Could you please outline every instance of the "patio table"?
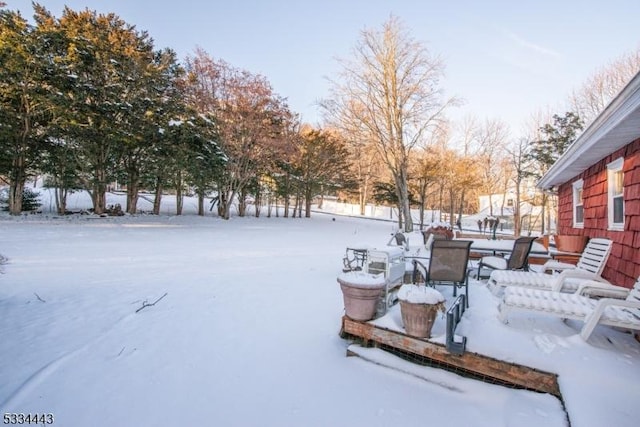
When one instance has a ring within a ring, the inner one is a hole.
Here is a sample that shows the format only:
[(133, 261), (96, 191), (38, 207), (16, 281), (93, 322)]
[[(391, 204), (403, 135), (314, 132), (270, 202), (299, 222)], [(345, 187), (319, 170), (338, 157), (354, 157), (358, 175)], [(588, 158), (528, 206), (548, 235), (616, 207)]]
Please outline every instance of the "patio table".
[[(472, 241), (471, 251), (492, 253), (492, 255), (501, 254), (507, 254), (512, 252), (515, 240), (500, 240), (478, 239), (468, 239)], [(549, 251), (541, 244), (534, 241), (531, 248), (530, 255), (545, 257), (549, 257)]]

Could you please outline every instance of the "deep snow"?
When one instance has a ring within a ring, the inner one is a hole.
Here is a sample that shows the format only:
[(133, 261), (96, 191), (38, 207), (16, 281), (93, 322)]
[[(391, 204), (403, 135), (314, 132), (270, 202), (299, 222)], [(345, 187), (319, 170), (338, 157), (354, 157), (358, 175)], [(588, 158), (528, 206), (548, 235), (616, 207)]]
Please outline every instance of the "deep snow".
[[(387, 222), (314, 214), (311, 219), (234, 217), (230, 221), (192, 215), (187, 202), (187, 215), (102, 218), (83, 216), (56, 218), (47, 213), (18, 218), (0, 216), (0, 253), (10, 258), (0, 277), (0, 413), (54, 413), (56, 426), (167, 426), (190, 425), (259, 426), (384, 426), (457, 425), (480, 426), (567, 426), (566, 415), (560, 400), (548, 395), (487, 384), (441, 370), (414, 365), (379, 350), (364, 349), (372, 363), (357, 357), (345, 357), (348, 342), (337, 336), (344, 307), (337, 280), (345, 247), (353, 241), (383, 247), (394, 228)], [(636, 426), (640, 417), (640, 344), (629, 334), (600, 327), (587, 344), (578, 335), (580, 324), (532, 315), (515, 316), (507, 326), (495, 321), (497, 301), (478, 281), (471, 284), (472, 304), (457, 332), (469, 336), (468, 348), (557, 373), (572, 426)], [(399, 312), (395, 309), (379, 321), (392, 328), (401, 328)], [(436, 325), (434, 340), (444, 339), (442, 325)]]

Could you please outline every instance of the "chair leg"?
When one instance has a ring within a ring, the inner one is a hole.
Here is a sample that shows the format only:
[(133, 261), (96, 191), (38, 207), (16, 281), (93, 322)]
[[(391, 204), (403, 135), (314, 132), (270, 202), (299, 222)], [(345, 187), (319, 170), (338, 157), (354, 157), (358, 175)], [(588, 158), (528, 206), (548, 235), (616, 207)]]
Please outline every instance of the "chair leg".
[(466, 308), (469, 308), (469, 300), (468, 283), (468, 277), (466, 277), (465, 282), (465, 298)]

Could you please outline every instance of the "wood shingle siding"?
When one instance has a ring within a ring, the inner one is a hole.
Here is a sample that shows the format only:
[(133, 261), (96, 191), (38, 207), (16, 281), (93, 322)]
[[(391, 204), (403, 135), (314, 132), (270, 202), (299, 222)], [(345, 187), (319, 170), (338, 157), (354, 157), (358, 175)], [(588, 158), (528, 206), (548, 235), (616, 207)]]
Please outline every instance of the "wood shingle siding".
[[(568, 182), (560, 186), (558, 192), (558, 234), (583, 235), (591, 238), (600, 237), (611, 239), (614, 243), (610, 257), (602, 276), (615, 284), (632, 287), (640, 273), (640, 138), (607, 156)], [(608, 230), (608, 196), (607, 165), (620, 157), (624, 157), (624, 210), (625, 220), (624, 231)], [(584, 179), (583, 194), (584, 218), (584, 228), (573, 228), (573, 190), (572, 183), (579, 179)]]

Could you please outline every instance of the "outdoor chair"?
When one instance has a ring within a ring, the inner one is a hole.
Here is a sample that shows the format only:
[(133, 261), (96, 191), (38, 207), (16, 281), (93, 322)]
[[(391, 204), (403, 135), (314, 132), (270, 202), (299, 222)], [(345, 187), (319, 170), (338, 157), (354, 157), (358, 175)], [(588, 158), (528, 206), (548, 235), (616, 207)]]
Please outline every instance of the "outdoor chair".
[(405, 235), (401, 232), (397, 231), (394, 235), (393, 233), (391, 238), (387, 244), (387, 246), (392, 246), (394, 245), (403, 247), (406, 251), (408, 248), (408, 240)]
[(608, 239), (598, 238), (591, 238), (588, 242), (576, 265), (555, 260), (548, 260), (542, 267), (543, 272), (551, 273), (571, 269), (580, 268), (586, 270), (592, 271), (599, 275), (601, 274), (611, 251), (612, 245), (612, 241)]
[[(484, 268), (495, 270), (511, 270), (509, 271), (519, 270), (528, 271), (528, 258), (535, 237), (520, 237), (515, 240), (511, 255), (507, 258), (499, 256), (485, 256), (480, 259), (477, 272), (477, 278), (480, 279), (482, 270)], [(488, 278), (488, 273), (483, 276)]]
[[(574, 294), (523, 288), (510, 288), (506, 289), (499, 307), (499, 318), (503, 323), (507, 323), (509, 314), (518, 310), (554, 316), (564, 319), (576, 319), (584, 322), (580, 335), (586, 342), (595, 328), (599, 324), (629, 329), (640, 330), (640, 276), (631, 290), (618, 286), (604, 284), (600, 282), (584, 282)], [(610, 296), (599, 299), (588, 297), (595, 296)]]
[(343, 272), (355, 271), (359, 271), (363, 270), (364, 266), (367, 256), (368, 250), (363, 248), (351, 248), (347, 247), (346, 250), (345, 255), (343, 258)]
[(419, 274), (424, 280), (425, 284), (434, 287), (437, 285), (451, 285), (453, 288), (453, 297), (457, 296), (457, 288), (465, 287), (466, 301), (466, 306), (469, 307), (468, 278), (468, 264), (470, 247), (473, 242), (465, 240), (434, 240), (431, 247), (428, 269), (419, 260), (414, 260), (413, 282), (417, 283)]
[[(582, 281), (587, 280), (594, 280), (608, 283), (601, 275), (611, 250), (611, 241), (604, 239), (591, 239), (596, 241), (590, 247), (599, 247), (599, 255), (597, 258), (586, 254), (586, 249), (577, 265), (570, 269), (564, 269), (560, 274), (554, 275), (546, 274), (542, 272), (495, 270), (492, 272), (488, 282), (488, 286), (494, 294), (498, 294), (503, 288), (514, 286), (526, 287), (530, 288), (568, 292), (574, 292)], [(593, 250), (588, 252), (592, 254)]]

